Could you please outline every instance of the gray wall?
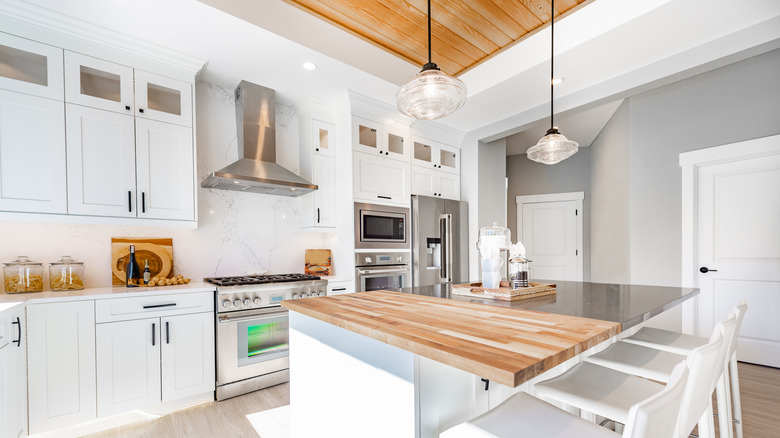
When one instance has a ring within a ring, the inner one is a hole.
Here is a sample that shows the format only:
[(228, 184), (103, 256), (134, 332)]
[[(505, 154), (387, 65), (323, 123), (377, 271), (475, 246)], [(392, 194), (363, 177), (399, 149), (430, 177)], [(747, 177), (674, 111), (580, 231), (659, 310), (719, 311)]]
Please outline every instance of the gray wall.
[(630, 260), (630, 231), (629, 222), (630, 200), (629, 194), (630, 138), (629, 123), (630, 105), (627, 99), (618, 109), (591, 146), (590, 175), (591, 208), (590, 247), (586, 254), (590, 254), (590, 277), (593, 282), (631, 283)]
[[(590, 281), (590, 257), (588, 249), (590, 245), (590, 213), (591, 209), (590, 190), (590, 158), (591, 152), (589, 147), (581, 147), (575, 155), (555, 165), (546, 165), (529, 160), (525, 154), (508, 156), (506, 164), (506, 173), (509, 183), (507, 201), (507, 219), (508, 227), (511, 231), (513, 241), (518, 241), (516, 196), (525, 195), (547, 194), (571, 192), (584, 192), (583, 239), (584, 250), (583, 264), (583, 276), (585, 281)], [(564, 133), (566, 128), (561, 127)]]

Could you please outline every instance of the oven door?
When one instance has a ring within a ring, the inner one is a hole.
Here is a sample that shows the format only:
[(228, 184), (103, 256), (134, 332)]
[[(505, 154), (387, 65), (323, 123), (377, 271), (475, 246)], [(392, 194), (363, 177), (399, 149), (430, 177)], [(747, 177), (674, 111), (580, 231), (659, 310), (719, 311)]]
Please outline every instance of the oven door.
[(365, 291), (392, 289), (401, 288), (410, 286), (410, 269), (407, 264), (402, 266), (363, 267), (356, 267), (356, 284), (358, 288), (358, 292)]
[(289, 330), (288, 311), (280, 307), (234, 312), (217, 315), (217, 386), (222, 385), (289, 368)]

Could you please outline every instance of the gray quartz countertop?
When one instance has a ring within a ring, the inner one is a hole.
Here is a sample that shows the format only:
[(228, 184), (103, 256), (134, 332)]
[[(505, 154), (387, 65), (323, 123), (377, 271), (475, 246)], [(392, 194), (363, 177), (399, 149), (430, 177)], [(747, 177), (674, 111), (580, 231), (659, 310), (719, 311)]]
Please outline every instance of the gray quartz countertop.
[(451, 294), (451, 283), (429, 286), (410, 287), (392, 290), (419, 295), (430, 296), (497, 306), (531, 310), (616, 322), (620, 323), (625, 330), (676, 306), (699, 294), (699, 289), (691, 288), (579, 282), (532, 280), (537, 283), (556, 283), (557, 294), (511, 302), (500, 300), (477, 298)]

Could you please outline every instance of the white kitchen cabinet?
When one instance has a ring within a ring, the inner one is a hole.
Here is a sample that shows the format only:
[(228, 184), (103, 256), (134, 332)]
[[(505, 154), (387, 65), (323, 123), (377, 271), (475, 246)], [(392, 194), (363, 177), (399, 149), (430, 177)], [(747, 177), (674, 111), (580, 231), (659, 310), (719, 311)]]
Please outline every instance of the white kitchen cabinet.
[(410, 164), (388, 159), (370, 154), (359, 152), (353, 152), (353, 177), (354, 199), (373, 203), (388, 204), (406, 206), (410, 205)]
[(301, 228), (305, 231), (317, 231), (332, 232), (336, 227), (336, 172), (335, 143), (335, 128), (333, 124), (312, 118), (310, 110), (307, 106), (305, 111), (299, 109), (301, 176), (318, 186), (318, 190), (301, 196)]
[(136, 116), (142, 118), (191, 127), (193, 126), (193, 109), (192, 84), (140, 70), (135, 70), (135, 94)]
[(410, 131), (408, 126), (399, 124), (381, 123), (355, 116), (353, 116), (352, 121), (353, 130), (352, 134), (353, 142), (353, 150), (365, 153), (408, 163), (410, 158)]
[(35, 434), (95, 419), (96, 415), (95, 325), (94, 300), (35, 304), (27, 306), (29, 417), (29, 433)]
[(457, 148), (442, 144), (422, 138), (416, 137), (413, 143), (412, 164), (427, 168), (435, 169), (446, 172), (460, 174), (460, 154)]
[(96, 305), (97, 323), (96, 331), (97, 347), (97, 409), (99, 417), (145, 408), (153, 409), (165, 403), (205, 394), (211, 399), (215, 386), (213, 293), (194, 293), (162, 296), (98, 300)]
[(444, 172), (430, 168), (413, 165), (411, 167), (411, 190), (412, 194), (450, 199), (455, 200), (460, 200), (460, 175)]
[(67, 145), (68, 213), (97, 216), (136, 217), (136, 181), (135, 122), (133, 116), (68, 103), (66, 107)]
[(96, 325), (97, 411), (99, 418), (145, 407), (160, 402), (161, 398), (160, 365), (160, 318), (155, 318), (100, 324)]
[(353, 280), (334, 280), (328, 279), (327, 291), (326, 296), (332, 296), (353, 293), (355, 292), (355, 286)]
[[(62, 101), (64, 96), (63, 75), (63, 49), (0, 32), (0, 89), (12, 91)], [(39, 126), (47, 126), (39, 121)]]
[(0, 90), (0, 210), (22, 212), (51, 213), (67, 213), (64, 106), (63, 102), (26, 94), (4, 90)]
[(65, 51), (65, 96), (67, 102), (129, 115), (134, 115), (133, 71), (131, 67), (110, 62), (78, 53)]
[(136, 185), (137, 189), (136, 206), (137, 216), (143, 218), (195, 220), (195, 196), (194, 155), (192, 129), (188, 127), (146, 119), (136, 118)]
[[(0, 321), (5, 321), (9, 342), (5, 347), (0, 346), (0, 372), (2, 376), (4, 389), (0, 389), (0, 398), (3, 405), (0, 409), (0, 436), (6, 436), (10, 438), (15, 438), (27, 436), (27, 379), (26, 356), (27, 349), (25, 308), (24, 304), (5, 311), (6, 317), (0, 317)], [(0, 345), (4, 342), (0, 340)]]

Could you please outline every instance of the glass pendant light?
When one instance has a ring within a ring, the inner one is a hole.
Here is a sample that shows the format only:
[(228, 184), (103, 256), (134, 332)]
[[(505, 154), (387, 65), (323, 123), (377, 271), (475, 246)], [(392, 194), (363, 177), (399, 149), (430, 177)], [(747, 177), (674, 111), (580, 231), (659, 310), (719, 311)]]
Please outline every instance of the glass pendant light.
[(553, 60), (554, 54), (554, 0), (551, 0), (551, 72), (550, 87), (551, 127), (543, 138), (534, 146), (527, 150), (527, 154), (528, 158), (537, 162), (549, 165), (555, 164), (575, 154), (578, 150), (579, 143), (567, 139), (554, 125), (553, 96), (554, 64)]
[(459, 79), (442, 72), (435, 63), (431, 62), (431, 1), (428, 0), (428, 61), (414, 78), (402, 86), (396, 94), (396, 102), (398, 110), (405, 115), (424, 120), (433, 120), (449, 115), (458, 109), (465, 103), (467, 92), (465, 84)]

